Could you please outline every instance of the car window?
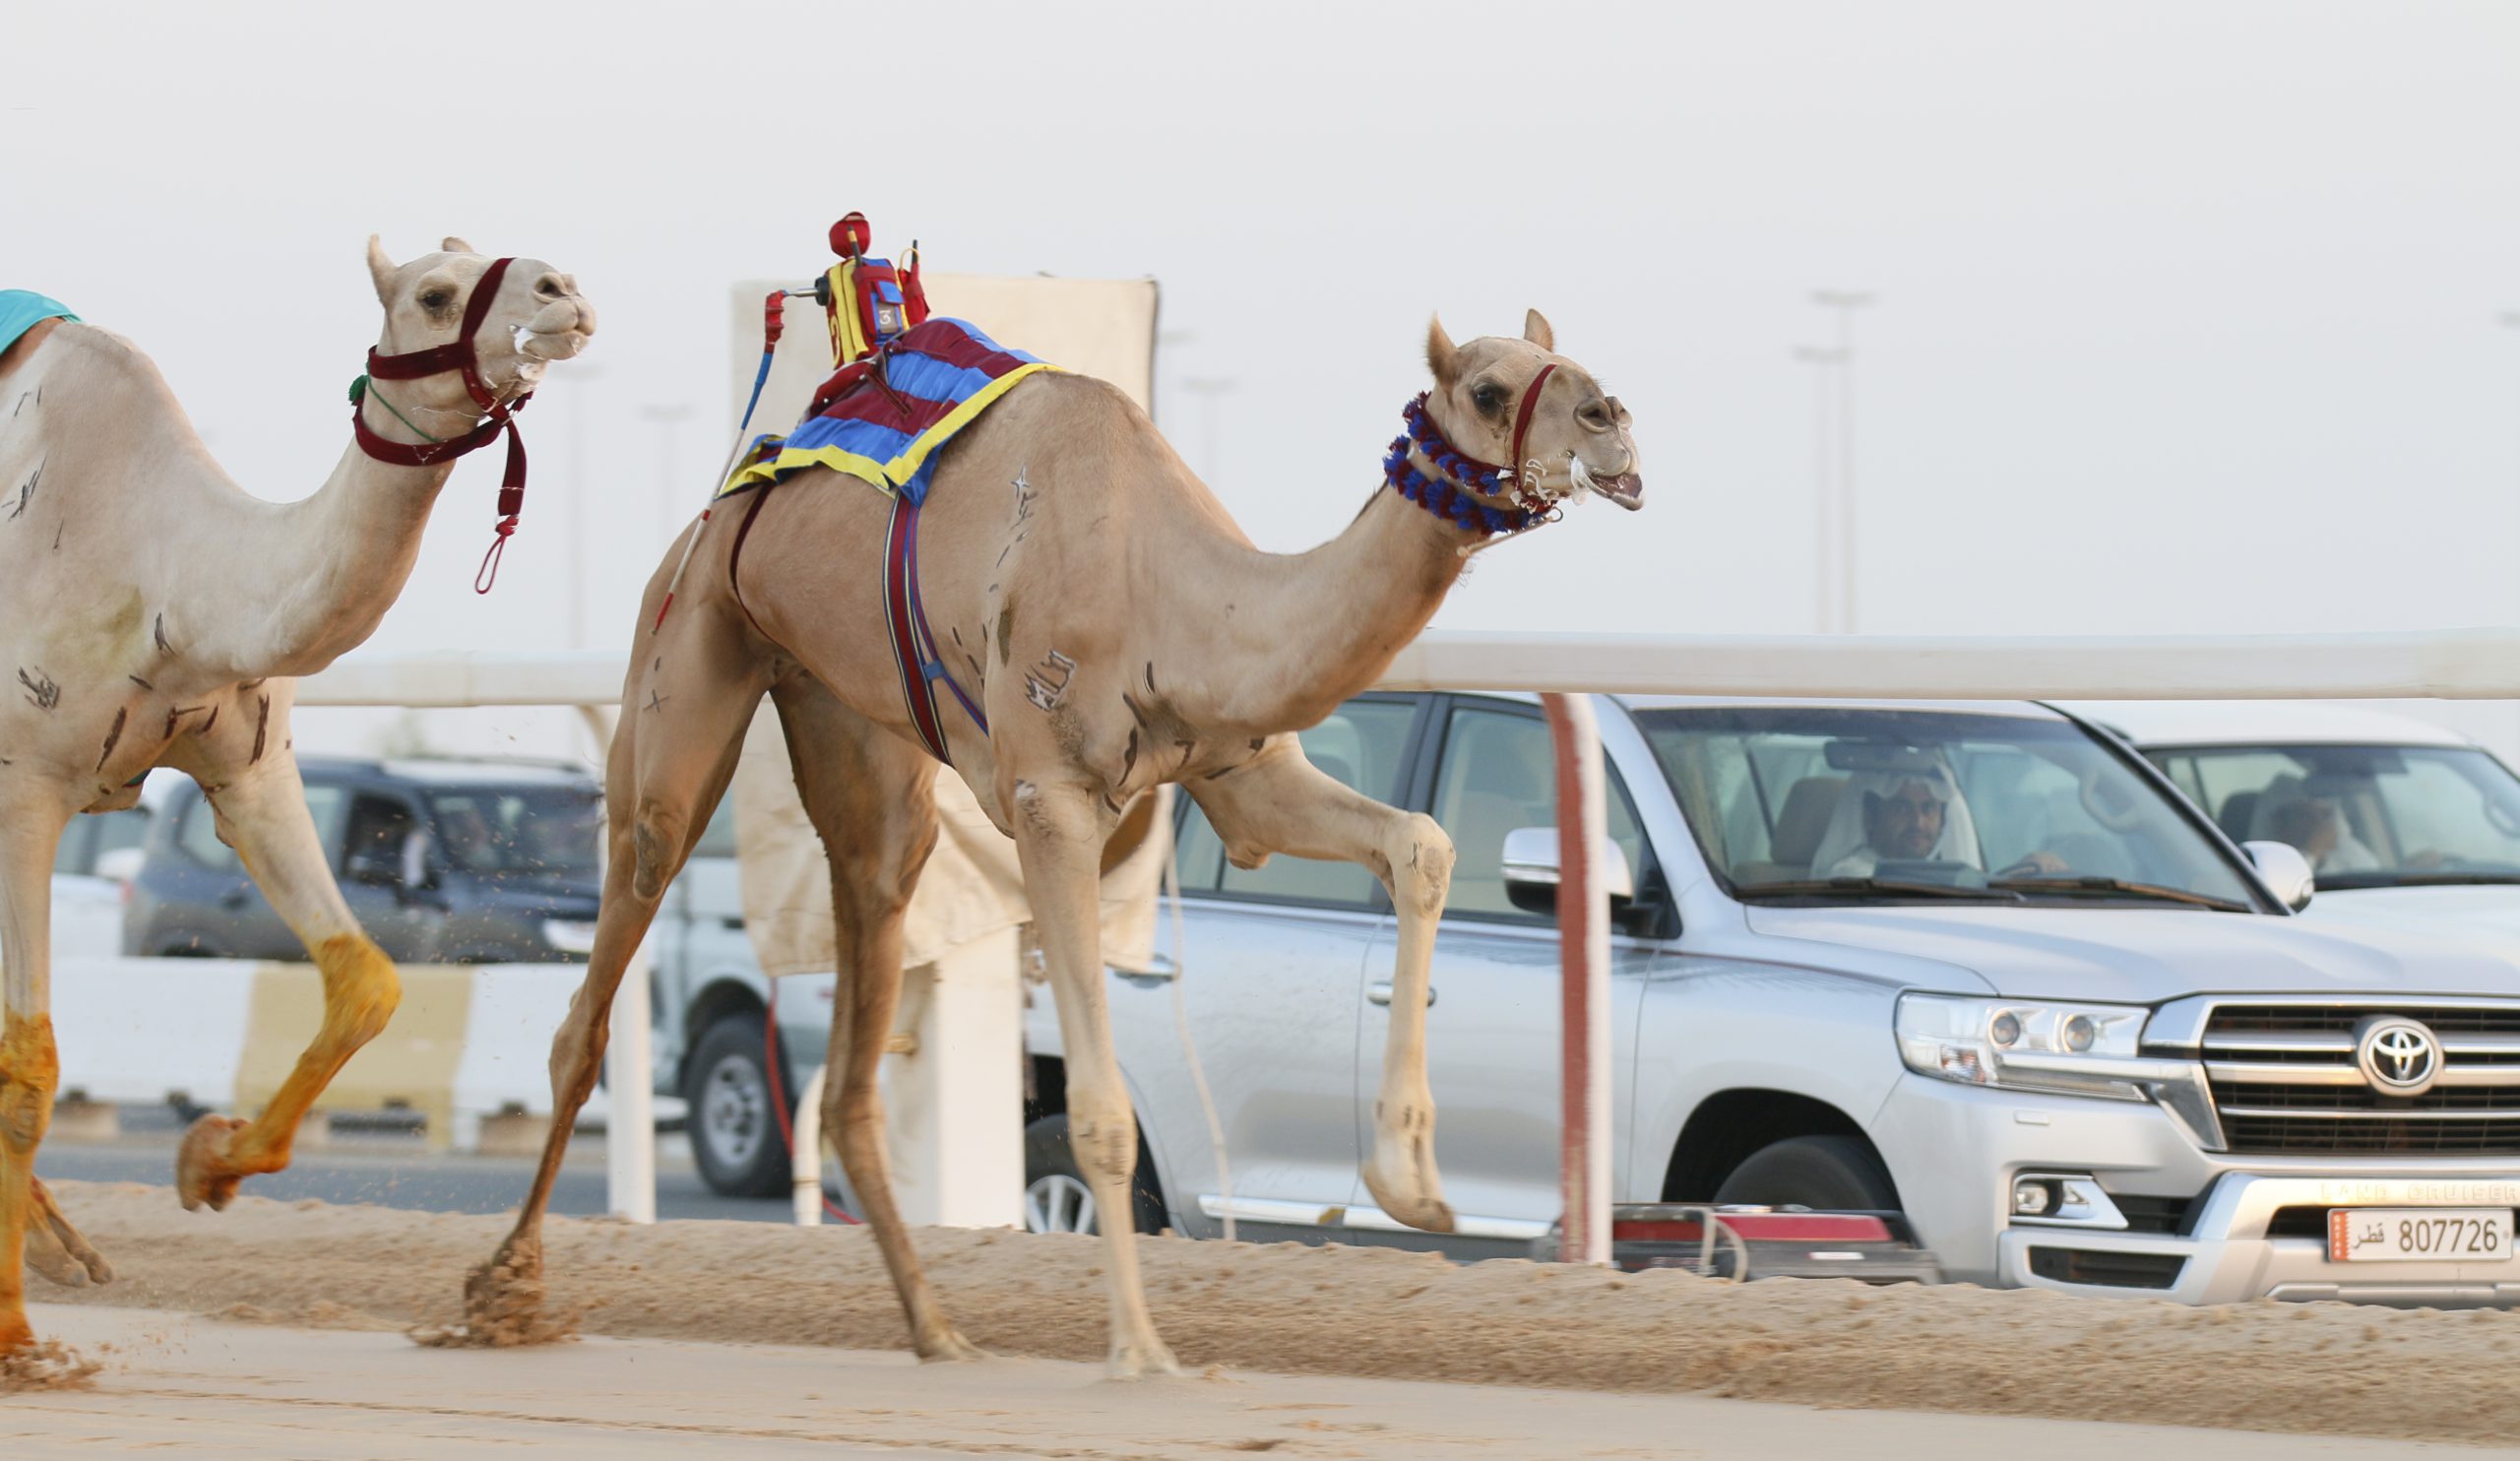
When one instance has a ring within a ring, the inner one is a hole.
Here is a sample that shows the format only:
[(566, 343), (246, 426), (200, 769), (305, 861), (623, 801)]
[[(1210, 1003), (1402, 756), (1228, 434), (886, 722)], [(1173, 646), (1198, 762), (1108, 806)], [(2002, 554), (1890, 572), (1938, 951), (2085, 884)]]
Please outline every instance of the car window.
[(398, 867), (403, 846), (415, 822), (410, 808), (399, 799), (363, 794), (351, 800), (343, 865), (344, 872), (361, 863), (373, 867)]
[(235, 869), (239, 864), (235, 852), (218, 839), (216, 828), (216, 812), (205, 797), (195, 796), (188, 801), (176, 844), (190, 859), (209, 869), (223, 871)]
[(2201, 801), (2232, 838), (2286, 841), (2311, 861), (2321, 887), (2342, 888), (2440, 877), (2520, 879), (2520, 779), (2483, 751), (2453, 747), (2360, 745), (2183, 749), (2170, 758), (2191, 762)]
[[(1371, 908), (1379, 890), (1371, 874), (1355, 864), (1276, 855), (1258, 869), (1238, 869), (1228, 864), (1221, 840), (1195, 802), (1187, 810), (1178, 844), (1183, 891), (1356, 908)], [(1344, 784), (1381, 800), (1395, 800), (1418, 705), (1411, 699), (1350, 700), (1317, 726), (1298, 733), (1298, 740), (1311, 764)]]
[(1845, 706), (1656, 708), (1638, 718), (1712, 866), (1743, 896), (1878, 900), (1936, 893), (1918, 884), (1948, 884), (1953, 893), (1985, 890), (1985, 901), (2097, 901), (2103, 894), (2144, 896), (2167, 888), (2172, 899), (2250, 906), (2250, 889), (2221, 850), (2198, 832), (2166, 787), (2129, 769), (2107, 743), (2070, 722), (2020, 716)]
[[(1555, 765), (1550, 730), (1542, 716), (1463, 705), (1451, 712), (1436, 779), (1432, 814), (1453, 841), (1457, 853), (1446, 912), (1546, 924), (1554, 918), (1516, 909), (1508, 897), (1503, 880), (1501, 853), (1505, 834), (1521, 828), (1556, 827)], [(1632, 877), (1641, 882), (1647, 867), (1647, 844), (1630, 799), (1614, 769), (1609, 772), (1606, 801), (1606, 831), (1625, 857)]]
[(443, 862), (450, 866), (482, 876), (595, 873), (602, 822), (600, 797), (591, 788), (474, 789), (432, 791), (425, 794), (433, 815)]

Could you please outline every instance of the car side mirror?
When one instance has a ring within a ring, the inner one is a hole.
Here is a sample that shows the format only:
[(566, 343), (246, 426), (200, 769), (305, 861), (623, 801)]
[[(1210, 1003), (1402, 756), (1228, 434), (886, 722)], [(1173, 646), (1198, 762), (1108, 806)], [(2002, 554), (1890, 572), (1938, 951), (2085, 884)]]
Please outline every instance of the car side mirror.
[[(1558, 830), (1549, 826), (1510, 830), (1502, 841), (1501, 871), (1509, 901), (1522, 911), (1554, 915), (1560, 878)], [(1620, 848), (1606, 837), (1602, 841), (1596, 856), (1599, 872), (1614, 905), (1634, 897), (1633, 874)]]
[(2242, 847), (2271, 892), (2292, 911), (2300, 912), (2308, 906), (2314, 893), (2314, 871), (2308, 859), (2296, 848), (2285, 842), (2269, 840), (2243, 842)]

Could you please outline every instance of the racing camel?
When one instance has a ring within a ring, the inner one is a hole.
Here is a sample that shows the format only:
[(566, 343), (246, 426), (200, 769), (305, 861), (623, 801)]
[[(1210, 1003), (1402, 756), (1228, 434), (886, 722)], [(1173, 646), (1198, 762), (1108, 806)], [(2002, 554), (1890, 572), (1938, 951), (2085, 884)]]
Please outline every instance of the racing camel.
[[(944, 1314), (911, 1244), (890, 1190), (876, 1080), (901, 983), (903, 912), (937, 835), (931, 780), (946, 761), (1017, 849), (1063, 1033), (1073, 1143), (1102, 1214), (1128, 1214), (1137, 1133), (1106, 1025), (1097, 878), (1108, 840), (1135, 796), (1166, 781), (1187, 789), (1244, 868), (1276, 853), (1360, 863), (1390, 890), (1400, 923), (1392, 1014), (1365, 1183), (1386, 1212), (1421, 1230), (1451, 1229), (1433, 1159), (1433, 1107), (1422, 1054), (1424, 994), (1453, 848), (1431, 819), (1382, 806), (1309, 765), (1294, 736), (1372, 682), (1430, 618), (1475, 547), (1553, 519), (1559, 501), (1590, 492), (1634, 510), (1643, 494), (1627, 413), (1530, 313), (1522, 339), (1481, 338), (1457, 347), (1435, 322), (1426, 341), (1435, 389), (1412, 408), (1379, 486), (1340, 537), (1301, 555), (1259, 552), (1139, 410), (1107, 383), (1037, 367), (970, 423), (939, 456), (902, 552), (900, 500), (819, 465), (724, 500), (670, 550), (647, 589), (608, 767), (609, 865), (589, 972), (551, 1052), (555, 1116), (532, 1191), (505, 1244), (468, 1283), (468, 1333), (477, 1343), (517, 1342), (542, 1327), (542, 1220), (575, 1115), (596, 1083), (617, 982), (732, 774), (745, 726), (765, 692), (778, 708), (805, 808), (829, 853), (841, 955), (824, 1119), (892, 1276), (921, 1358), (976, 1355)], [(1129, 1225), (1105, 1223), (1112, 1374), (1176, 1369), (1150, 1321)], [(703, 527), (677, 590), (672, 571)]]
[[(176, 1165), (184, 1206), (224, 1208), (242, 1178), (285, 1168), (299, 1125), (339, 1068), (386, 1024), (400, 997), (394, 966), (358, 929), (334, 881), (306, 802), (288, 732), (294, 677), (317, 671), (370, 635), (410, 576), (429, 512), (460, 454), (494, 440), (549, 361), (578, 355), (597, 326), (573, 278), (536, 259), (483, 259), (461, 240), (398, 267), (371, 237), (367, 262), (386, 320), (354, 416), (354, 440), (316, 494), (284, 505), (250, 496), (217, 466), (148, 356), (38, 295), (0, 292), (0, 677), (13, 676), (0, 706), (0, 973), (5, 975), (5, 1027), (0, 1027), (0, 1366), (34, 1345), (24, 1310), (23, 1268), (72, 1286), (112, 1277), (33, 1175), (34, 1155), (49, 1122), (59, 1066), (49, 1017), (49, 877), (57, 844), (72, 815), (131, 806), (150, 768), (170, 765), (196, 778), (216, 812), (218, 830), (321, 967), (326, 1009), (319, 1035), (253, 1121), (206, 1115), (185, 1136)], [(509, 476), (521, 492), (524, 461), (514, 456)]]

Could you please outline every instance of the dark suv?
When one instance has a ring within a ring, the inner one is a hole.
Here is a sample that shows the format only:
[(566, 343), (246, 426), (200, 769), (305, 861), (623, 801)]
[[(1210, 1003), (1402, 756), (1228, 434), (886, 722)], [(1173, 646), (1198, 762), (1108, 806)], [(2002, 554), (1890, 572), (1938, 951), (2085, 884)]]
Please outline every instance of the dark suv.
[[(599, 782), (583, 768), (529, 763), (304, 758), (300, 762), (309, 807), (339, 884), (360, 927), (396, 961), (420, 963), (578, 961), (587, 957), (599, 900), (598, 842), (603, 824)], [(125, 913), (122, 947), (125, 954), (291, 960), (304, 958), (303, 946), (248, 877), (236, 853), (218, 839), (213, 810), (194, 784), (185, 780), (150, 826), (145, 858)]]

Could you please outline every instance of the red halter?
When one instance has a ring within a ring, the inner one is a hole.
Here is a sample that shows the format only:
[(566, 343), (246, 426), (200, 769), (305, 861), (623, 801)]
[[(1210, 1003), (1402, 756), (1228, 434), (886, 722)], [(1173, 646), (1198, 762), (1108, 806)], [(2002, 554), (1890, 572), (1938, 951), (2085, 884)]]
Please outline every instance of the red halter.
[(489, 417), (470, 432), (445, 441), (406, 444), (387, 440), (366, 425), (361, 405), (353, 405), (353, 426), (358, 445), (372, 458), (395, 466), (429, 466), (457, 458), (487, 444), (504, 430), (508, 438), (507, 459), (497, 505), (496, 537), (475, 579), (476, 593), (486, 594), (493, 584), (505, 544), (519, 523), (527, 472), (527, 457), (512, 414), (533, 398), (530, 390), (512, 403), (503, 403), (481, 378), (474, 340), (499, 289), (513, 257), (494, 259), (475, 286), (467, 306), (458, 338), (448, 345), (390, 356), (368, 351), (367, 374), (376, 380), (409, 380), (457, 371), (472, 401)]
[(1543, 510), (1550, 503), (1539, 494), (1538, 472), (1533, 473), (1531, 481), (1524, 480), (1525, 464), (1523, 454), (1527, 432), (1543, 388), (1556, 367), (1552, 361), (1544, 365), (1526, 389), (1519, 406), (1515, 424), (1510, 439), (1510, 452), (1503, 471), (1510, 482), (1509, 501), (1526, 510)]

